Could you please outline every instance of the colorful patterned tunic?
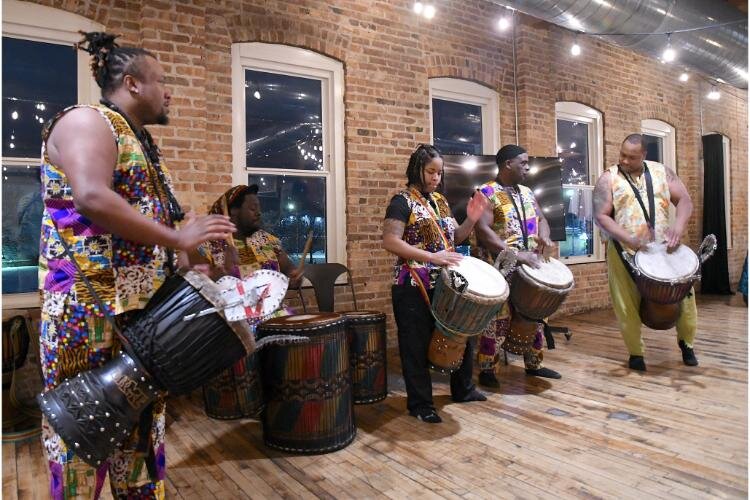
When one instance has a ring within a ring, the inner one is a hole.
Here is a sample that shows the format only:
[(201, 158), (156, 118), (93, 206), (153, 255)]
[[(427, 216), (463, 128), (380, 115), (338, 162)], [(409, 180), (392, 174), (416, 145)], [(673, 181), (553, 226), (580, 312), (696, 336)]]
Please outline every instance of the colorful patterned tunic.
[[(640, 205), (626, 177), (616, 165), (609, 168), (614, 209), (614, 220), (630, 234), (634, 236), (645, 240), (649, 239), (649, 227)], [(655, 233), (656, 241), (663, 241), (669, 224), (669, 216), (670, 194), (664, 165), (656, 162), (646, 161), (646, 165), (651, 173), (654, 194), (656, 215), (655, 224)], [(631, 176), (631, 180), (638, 190), (647, 212), (649, 209), (645, 172), (638, 179)], [(636, 253), (629, 246), (622, 245), (630, 253)]]
[[(243, 240), (234, 237), (234, 242), (238, 252), (241, 276), (249, 276), (254, 270), (264, 269), (280, 271), (279, 258), (282, 251), (281, 241), (275, 236), (263, 230), (259, 229)], [(220, 267), (224, 265), (224, 253), (227, 247), (227, 242), (223, 240), (210, 241), (210, 255), (214, 264)]]
[[(534, 250), (537, 245), (536, 239), (529, 236), (538, 235), (539, 218), (536, 211), (536, 205), (532, 191), (526, 186), (518, 185), (518, 191), (503, 186), (494, 180), (481, 186), (480, 190), (487, 197), (491, 204), (493, 212), (493, 222), (490, 227), (498, 236), (502, 240), (519, 251), (524, 250), (523, 245), (522, 223), (526, 226), (528, 237), (528, 250)], [(487, 250), (473, 243), (471, 247), (476, 249), (475, 256), (491, 263), (495, 262)], [(525, 221), (521, 221), (525, 213)]]
[[(434, 253), (444, 250), (453, 250), (454, 233), (457, 227), (448, 204), (444, 196), (436, 192), (429, 194), (430, 202), (418, 191), (413, 189), (400, 192), (394, 198), (403, 197), (406, 201), (410, 210), (410, 215), (403, 234), (403, 240), (414, 247)], [(399, 257), (394, 265), (394, 284), (417, 286), (410, 272), (410, 268), (416, 273), (427, 291), (435, 287), (441, 268), (433, 264), (412, 260), (406, 261)]]
[[(75, 208), (70, 184), (63, 170), (50, 162), (47, 153), (47, 140), (52, 125), (66, 112), (80, 105), (65, 110), (51, 121), (43, 133), (41, 176), (43, 210), (39, 267), (39, 278), (42, 307), (40, 346), (44, 384), (49, 389), (81, 371), (100, 366), (110, 359), (117, 346), (117, 340), (99, 305), (87, 288), (63, 246), (63, 239), (112, 316), (142, 308), (165, 279), (166, 249), (125, 240), (108, 232), (88, 219)], [(47, 423), (43, 420), (43, 444), (46, 450), (52, 475), (51, 496), (55, 498), (92, 495), (101, 490), (108, 468), (114, 491), (136, 498), (140, 496), (163, 497), (165, 468), (164, 447), (164, 401), (154, 403), (153, 420), (148, 449), (136, 449), (138, 433), (97, 470), (92, 469), (76, 457)], [(117, 147), (117, 162), (113, 172), (112, 189), (155, 223), (169, 224), (162, 193), (157, 191), (154, 167), (147, 162), (138, 139), (122, 115), (102, 106), (90, 106), (98, 111), (111, 130)], [(172, 190), (168, 171), (165, 175)]]

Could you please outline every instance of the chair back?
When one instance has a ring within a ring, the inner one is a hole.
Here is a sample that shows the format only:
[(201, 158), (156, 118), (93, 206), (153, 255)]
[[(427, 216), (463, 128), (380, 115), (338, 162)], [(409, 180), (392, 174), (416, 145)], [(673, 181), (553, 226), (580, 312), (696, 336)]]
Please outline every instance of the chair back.
[(319, 311), (322, 312), (334, 312), (334, 295), (335, 283), (338, 277), (346, 272), (347, 280), (350, 287), (354, 304), (354, 309), (357, 310), (357, 305), (350, 271), (347, 267), (339, 263), (323, 263), (319, 264), (309, 264), (304, 267), (304, 277), (310, 281), (313, 287)]

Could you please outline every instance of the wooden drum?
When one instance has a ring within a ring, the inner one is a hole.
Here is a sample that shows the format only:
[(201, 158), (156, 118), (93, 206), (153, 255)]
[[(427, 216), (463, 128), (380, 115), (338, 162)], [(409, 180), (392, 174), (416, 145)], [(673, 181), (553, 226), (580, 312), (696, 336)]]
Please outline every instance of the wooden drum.
[(350, 366), (352, 382), (352, 392), (354, 404), (365, 404), (380, 401), (387, 397), (387, 375), (386, 352), (387, 339), (386, 330), (386, 317), (384, 313), (373, 311), (349, 311), (341, 314), (345, 317), (349, 340), (350, 354)]
[(284, 345), (271, 345), (261, 351), (261, 370), (266, 404), (262, 413), (263, 437), (266, 445), (281, 450), (302, 453), (318, 453), (334, 451), (347, 446), (356, 436), (353, 409), (349, 348), (347, 340), (346, 319), (339, 314), (333, 313), (310, 314), (285, 316), (266, 321), (258, 326), (259, 342), (264, 336), (283, 334), (310, 337), (307, 343)]
[(533, 268), (525, 264), (519, 266), (511, 281), (510, 298), (514, 311), (530, 319), (541, 321), (556, 312), (574, 286), (573, 275), (566, 265), (554, 258), (540, 261), (540, 268)]
[(509, 290), (507, 283), (501, 273), (491, 265), (479, 259), (465, 256), (458, 265), (443, 268), (435, 289), (431, 306), (436, 325), (428, 348), (428, 360), (431, 368), (441, 372), (450, 372), (458, 369), (462, 362), (467, 341), (471, 337), (481, 334), (488, 324), (496, 315), (508, 298)]

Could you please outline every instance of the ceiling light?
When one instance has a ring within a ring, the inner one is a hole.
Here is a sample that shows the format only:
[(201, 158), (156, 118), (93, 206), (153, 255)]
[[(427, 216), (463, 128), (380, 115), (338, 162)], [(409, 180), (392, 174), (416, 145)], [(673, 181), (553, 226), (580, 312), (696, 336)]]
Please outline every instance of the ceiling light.
[(711, 91), (707, 94), (707, 98), (711, 100), (719, 100), (721, 96), (720, 92), (719, 92), (715, 86), (712, 86)]
[(682, 82), (687, 82), (689, 79), (689, 75), (687, 72), (683, 72), (679, 77), (679, 80)]
[(416, 2), (413, 7), (413, 9), (414, 13), (419, 14), (421, 14), (423, 10), (424, 7), (422, 3), (420, 2)]
[(498, 29), (502, 31), (503, 31), (509, 28), (511, 23), (508, 17), (503, 17), (499, 19), (498, 24)]
[(435, 7), (432, 5), (428, 5), (424, 7), (424, 17), (427, 19), (431, 19), (435, 17), (436, 11)]
[(574, 56), (579, 56), (581, 53), (581, 48), (579, 44), (578, 43), (578, 37), (577, 33), (575, 38), (574, 43), (571, 48), (571, 54)]
[(671, 34), (667, 34), (667, 46), (663, 53), (662, 58), (665, 62), (670, 62), (674, 61), (676, 57), (676, 53), (671, 44)]

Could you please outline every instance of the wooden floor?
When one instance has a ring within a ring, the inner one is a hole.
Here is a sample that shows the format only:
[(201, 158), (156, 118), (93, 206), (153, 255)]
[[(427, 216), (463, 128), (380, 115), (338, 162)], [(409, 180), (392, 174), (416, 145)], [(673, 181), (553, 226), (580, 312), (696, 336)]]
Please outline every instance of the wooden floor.
[[(557, 320), (574, 331), (570, 341), (557, 337), (557, 349), (548, 352), (545, 365), (561, 371), (563, 379), (551, 381), (526, 377), (519, 359), (500, 369), (501, 386), (485, 403), (451, 404), (445, 376), (434, 376), (435, 403), (445, 422), (435, 425), (421, 423), (405, 413), (405, 397), (396, 354), (391, 352), (390, 395), (384, 402), (356, 408), (358, 433), (354, 442), (342, 451), (316, 456), (295, 456), (268, 450), (262, 443), (260, 423), (250, 420), (226, 422), (210, 420), (203, 415), (198, 395), (172, 401), (167, 436), (168, 477), (167, 491), (170, 498), (199, 499), (324, 497), (329, 498), (545, 498), (566, 497), (629, 498), (748, 498), (747, 404), (747, 311), (739, 297), (699, 299), (700, 329), (695, 349), (701, 365), (695, 369), (683, 366), (674, 333), (645, 330), (647, 373), (631, 372), (624, 366), (627, 356), (610, 310)], [(19, 445), (3, 445), (3, 498), (46, 498), (46, 472), (38, 439)]]

